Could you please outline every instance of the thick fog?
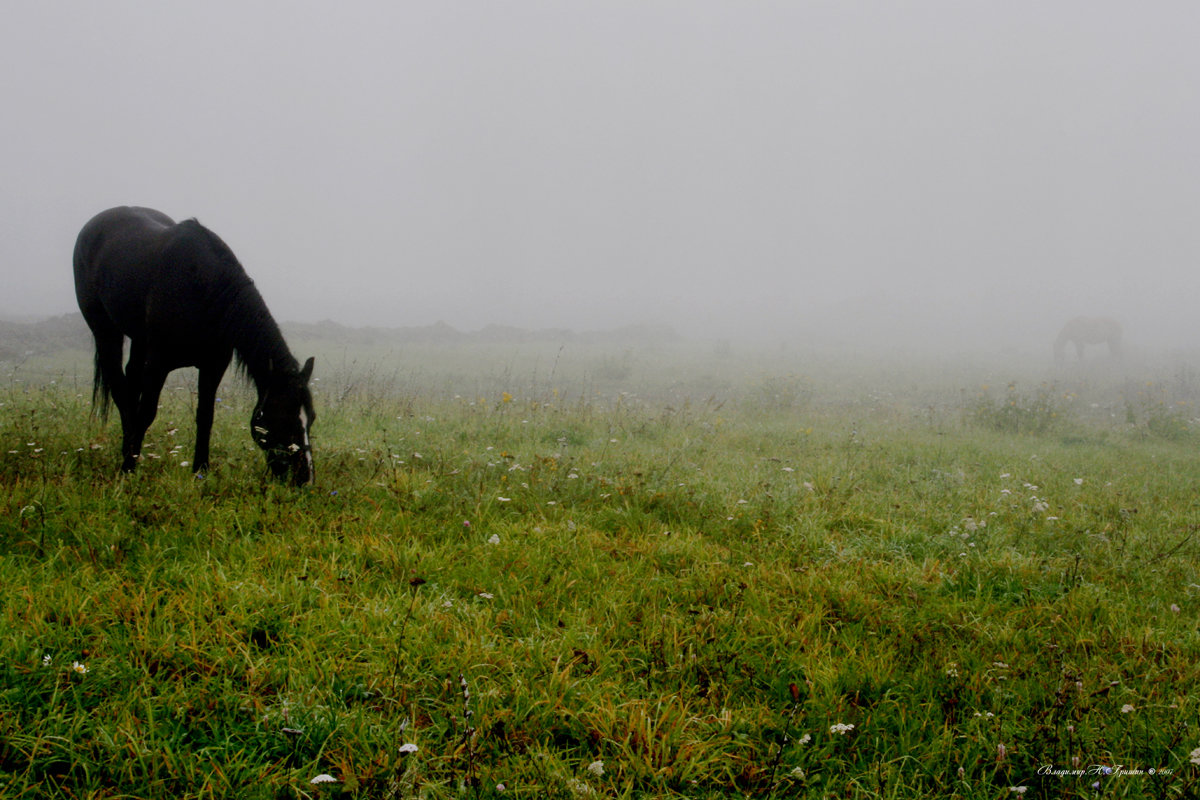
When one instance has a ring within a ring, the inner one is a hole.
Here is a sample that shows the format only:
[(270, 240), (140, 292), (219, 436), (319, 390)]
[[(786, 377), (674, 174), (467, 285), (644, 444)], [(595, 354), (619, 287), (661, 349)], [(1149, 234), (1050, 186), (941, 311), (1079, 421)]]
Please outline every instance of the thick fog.
[(1192, 2), (906, 2), (902, 3), (549, 0), (542, 2), (210, 2), (201, 3), (89, 2), (7, 4), (0, 19), (1, 315), (27, 317), (75, 310), (70, 261), (75, 234), (92, 214), (117, 204), (147, 205), (179, 219), (196, 216), (230, 244), (280, 320), (402, 327), (444, 321), (464, 331), (495, 324), (584, 330), (640, 323), (671, 325), (687, 336), (1023, 347), (1048, 341), (1070, 315), (1107, 313), (1123, 321), (1129, 342), (1158, 347), (1200, 347), (1200, 7)]

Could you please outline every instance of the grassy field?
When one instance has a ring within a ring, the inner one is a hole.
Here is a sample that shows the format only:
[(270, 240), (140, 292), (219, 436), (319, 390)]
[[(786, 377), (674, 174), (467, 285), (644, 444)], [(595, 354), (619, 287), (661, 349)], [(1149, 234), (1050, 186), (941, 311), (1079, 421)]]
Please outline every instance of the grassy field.
[(3, 370), (0, 395), (0, 798), (801, 797), (877, 798), (1190, 797), (1200, 792), (1200, 539), (1199, 374), (1184, 361), (1052, 369), (1018, 360), (932, 361), (670, 346), (616, 349), (523, 345), (348, 351), (299, 342), (298, 356), (317, 350), (316, 486), (302, 492), (269, 483), (247, 431), (252, 395), (229, 375), (217, 414), (212, 472), (199, 481), (190, 472), (193, 400), (189, 375), (172, 380), (137, 475), (118, 476), (119, 425), (91, 420), (88, 353), (66, 353)]

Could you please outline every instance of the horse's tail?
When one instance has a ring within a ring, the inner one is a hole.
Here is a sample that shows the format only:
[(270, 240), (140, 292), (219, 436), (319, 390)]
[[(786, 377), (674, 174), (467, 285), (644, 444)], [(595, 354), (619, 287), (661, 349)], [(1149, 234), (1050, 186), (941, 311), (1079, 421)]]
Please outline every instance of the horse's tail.
[(111, 388), (104, 379), (100, 361), (100, 350), (98, 346), (95, 352), (94, 363), (93, 394), (92, 399), (93, 408), (98, 411), (102, 421), (107, 419), (108, 413), (112, 400)]

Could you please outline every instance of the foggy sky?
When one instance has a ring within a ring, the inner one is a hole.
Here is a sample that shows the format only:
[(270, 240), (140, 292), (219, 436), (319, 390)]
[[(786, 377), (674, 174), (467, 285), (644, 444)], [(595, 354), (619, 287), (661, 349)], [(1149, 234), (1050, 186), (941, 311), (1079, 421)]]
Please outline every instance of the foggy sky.
[(279, 319), (397, 327), (444, 321), (466, 331), (492, 324), (585, 329), (633, 323), (667, 323), (691, 335), (837, 335), (867, 328), (988, 341), (1042, 339), (1073, 314), (1108, 312), (1124, 320), (1131, 341), (1200, 343), (1200, 47), (1200, 7), (1191, 2), (717, 2), (710, 0), (299, 3), (218, 0), (195, 5), (126, 2), (6, 4), (0, 14), (0, 204), (0, 313), (30, 315), (74, 311), (70, 261), (75, 235), (88, 217), (114, 204), (148, 205), (180, 219), (196, 216), (230, 244)]

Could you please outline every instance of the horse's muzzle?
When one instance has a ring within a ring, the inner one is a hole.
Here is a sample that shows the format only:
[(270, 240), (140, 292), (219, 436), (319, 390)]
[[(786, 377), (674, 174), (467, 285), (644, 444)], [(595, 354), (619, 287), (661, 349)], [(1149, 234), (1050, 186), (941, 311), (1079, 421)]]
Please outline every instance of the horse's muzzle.
[(312, 484), (314, 480), (314, 474), (311, 451), (303, 449), (290, 452), (286, 450), (272, 450), (267, 452), (267, 464), (273, 476), (279, 481), (289, 483), (294, 486), (303, 486)]

